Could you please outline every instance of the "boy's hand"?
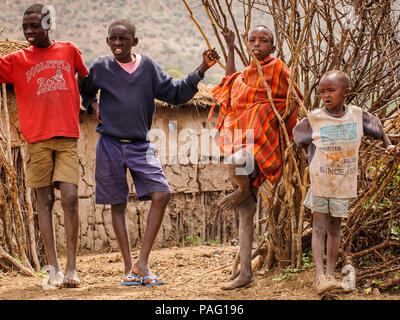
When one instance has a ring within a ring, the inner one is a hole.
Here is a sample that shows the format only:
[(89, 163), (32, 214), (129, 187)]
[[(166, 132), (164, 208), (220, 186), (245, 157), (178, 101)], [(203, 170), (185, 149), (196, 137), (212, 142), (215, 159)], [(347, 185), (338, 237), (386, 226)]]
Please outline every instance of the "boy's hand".
[(100, 124), (102, 124), (103, 123), (100, 116), (99, 106), (98, 102), (92, 102), (91, 105), (92, 109), (93, 108), (96, 121)]
[(235, 34), (231, 29), (227, 28), (226, 29), (222, 31), (222, 33), (224, 37), (227, 44), (228, 48), (231, 47), (233, 48), (234, 46), (235, 38)]
[(387, 146), (385, 153), (390, 154), (399, 155), (400, 153), (400, 148), (391, 144)]
[(209, 68), (216, 64), (220, 57), (214, 47), (213, 49), (209, 50), (205, 50), (203, 53), (203, 60), (207, 65)]
[(200, 76), (203, 76), (206, 71), (210, 68), (216, 64), (220, 57), (214, 47), (213, 49), (209, 50), (205, 50), (203, 53), (203, 61), (199, 68), (199, 72)]

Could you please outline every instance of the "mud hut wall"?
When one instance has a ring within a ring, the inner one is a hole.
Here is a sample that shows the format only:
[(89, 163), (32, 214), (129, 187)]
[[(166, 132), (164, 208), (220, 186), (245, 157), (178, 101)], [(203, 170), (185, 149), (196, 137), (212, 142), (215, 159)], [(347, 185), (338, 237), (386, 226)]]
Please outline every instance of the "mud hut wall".
[[(216, 205), (217, 200), (233, 189), (223, 165), (216, 163), (211, 163), (211, 151), (196, 154), (196, 149), (187, 148), (186, 156), (193, 161), (185, 164), (179, 163), (177, 154), (181, 147), (190, 144), (189, 140), (197, 136), (200, 145), (202, 134), (216, 125), (207, 121), (208, 110), (199, 110), (187, 107), (171, 108), (166, 107), (158, 108), (154, 118), (153, 128), (156, 133), (165, 133), (167, 149), (160, 151), (160, 139), (151, 139), (157, 148), (157, 153), (161, 159), (164, 151), (165, 155), (162, 161), (164, 171), (172, 191), (172, 197), (167, 209), (160, 231), (156, 239), (155, 246), (159, 247), (175, 245), (196, 241), (205, 241), (226, 242), (238, 237), (238, 230), (237, 219), (234, 213), (221, 211)], [(79, 188), (80, 236), (80, 248), (97, 251), (113, 251), (118, 249), (116, 238), (112, 227), (110, 206), (104, 205), (96, 205), (94, 197), (95, 185), (94, 175), (95, 165), (95, 151), (98, 135), (95, 131), (96, 123), (93, 117), (81, 112), (80, 119), (80, 127), (81, 137), (78, 144), (81, 169), (81, 176)], [(126, 173), (130, 187), (130, 200), (127, 206), (127, 216), (130, 238), (132, 247), (140, 246), (144, 233), (150, 202), (138, 201), (131, 175)], [(65, 246), (64, 219), (58, 192), (56, 192), (55, 215), (55, 224), (57, 244), (61, 249)], [(178, 144), (170, 143), (171, 122), (176, 123), (176, 132), (172, 131), (171, 139)], [(180, 133), (189, 131), (193, 134), (187, 139)], [(200, 160), (210, 157), (210, 164)], [(198, 161), (194, 161), (194, 155)]]
[[(190, 238), (205, 241), (226, 242), (238, 237), (237, 218), (234, 213), (221, 211), (216, 205), (217, 200), (232, 190), (226, 171), (223, 165), (211, 162), (220, 159), (214, 159), (211, 148), (201, 150), (202, 133), (213, 130), (215, 123), (207, 121), (209, 108), (197, 107), (188, 105), (181, 107), (158, 107), (153, 124), (154, 131), (165, 133), (167, 141), (162, 162), (165, 174), (172, 190), (172, 197), (167, 209), (161, 228), (155, 243), (157, 247), (181, 244)], [(98, 251), (117, 249), (117, 244), (111, 221), (110, 206), (95, 205), (95, 181), (94, 177), (95, 167), (95, 151), (98, 135), (95, 130), (96, 123), (93, 117), (81, 111), (80, 118), (80, 137), (78, 145), (81, 177), (79, 184), (80, 248)], [(129, 173), (126, 173), (130, 187), (130, 200), (127, 206), (127, 217), (132, 247), (140, 246), (143, 235), (150, 203), (137, 200), (134, 185)], [(13, 147), (24, 146), (25, 142), (19, 131), (19, 123), (18, 110), (13, 87), (7, 84), (7, 97), (11, 129), (11, 138)], [(55, 191), (56, 201), (54, 207), (54, 221), (57, 245), (60, 249), (65, 247), (64, 217), (60, 199), (60, 193)], [(153, 136), (152, 141), (156, 146), (158, 155), (163, 157), (159, 138)], [(198, 150), (187, 147), (194, 138), (198, 140)], [(178, 154), (183, 147), (184, 161)], [(171, 122), (176, 124), (176, 131), (171, 130)], [(1, 119), (0, 125), (4, 128), (4, 120)], [(211, 136), (208, 141), (211, 147)], [(181, 134), (185, 132), (190, 134)]]

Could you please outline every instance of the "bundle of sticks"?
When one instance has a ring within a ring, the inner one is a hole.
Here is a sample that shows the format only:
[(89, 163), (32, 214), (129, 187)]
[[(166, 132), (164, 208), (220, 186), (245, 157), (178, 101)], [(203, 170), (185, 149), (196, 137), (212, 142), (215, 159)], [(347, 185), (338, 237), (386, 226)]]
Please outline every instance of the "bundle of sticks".
[(1, 105), (0, 146), (0, 175), (1, 179), (0, 190), (0, 219), (2, 226), (2, 240), (0, 237), (0, 268), (6, 269), (11, 266), (19, 270), (27, 275), (35, 276), (35, 271), (40, 271), (40, 264), (37, 250), (34, 214), (31, 197), (31, 192), (24, 185), (25, 170), (24, 159), (24, 151), (23, 146), (16, 146), (12, 147), (11, 139), (10, 120), (8, 106), (6, 85), (2, 83), (1, 90)]

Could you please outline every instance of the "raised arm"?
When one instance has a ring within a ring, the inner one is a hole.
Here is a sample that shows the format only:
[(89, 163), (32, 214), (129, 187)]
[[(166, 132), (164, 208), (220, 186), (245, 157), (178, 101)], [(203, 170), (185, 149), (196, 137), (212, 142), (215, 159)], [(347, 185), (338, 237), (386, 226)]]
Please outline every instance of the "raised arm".
[(227, 29), (222, 32), (223, 35), (227, 44), (228, 52), (227, 62), (226, 67), (226, 71), (225, 75), (227, 75), (236, 72), (235, 59), (235, 43), (234, 45), (235, 40), (235, 36), (234, 32), (230, 29)]
[(184, 79), (178, 80), (174, 80), (171, 76), (167, 75), (155, 61), (153, 61), (154, 71), (154, 75), (153, 79), (155, 86), (155, 98), (166, 102), (175, 105), (183, 104), (189, 101), (197, 93), (198, 89), (197, 84), (203, 79), (205, 72), (215, 64), (219, 58), (219, 54), (213, 49), (211, 50), (207, 50), (203, 52), (203, 60), (199, 67), (194, 71), (188, 74)]

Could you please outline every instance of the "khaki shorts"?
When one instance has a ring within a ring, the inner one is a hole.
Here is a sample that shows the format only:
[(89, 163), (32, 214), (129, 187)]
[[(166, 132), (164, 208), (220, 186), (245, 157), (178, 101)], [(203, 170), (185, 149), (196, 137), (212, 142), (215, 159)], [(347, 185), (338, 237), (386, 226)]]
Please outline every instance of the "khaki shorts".
[(53, 185), (57, 188), (59, 188), (58, 182), (66, 182), (78, 185), (79, 181), (79, 161), (77, 147), (77, 138), (59, 137), (49, 139), (29, 144), (26, 147), (26, 186), (30, 188), (39, 188)]
[(311, 210), (322, 213), (329, 213), (332, 217), (343, 218), (348, 218), (348, 210), (350, 202), (353, 198), (342, 198), (344, 199), (339, 198), (323, 197), (317, 196), (312, 193), (310, 188), (307, 193), (306, 198), (303, 204), (305, 206)]

